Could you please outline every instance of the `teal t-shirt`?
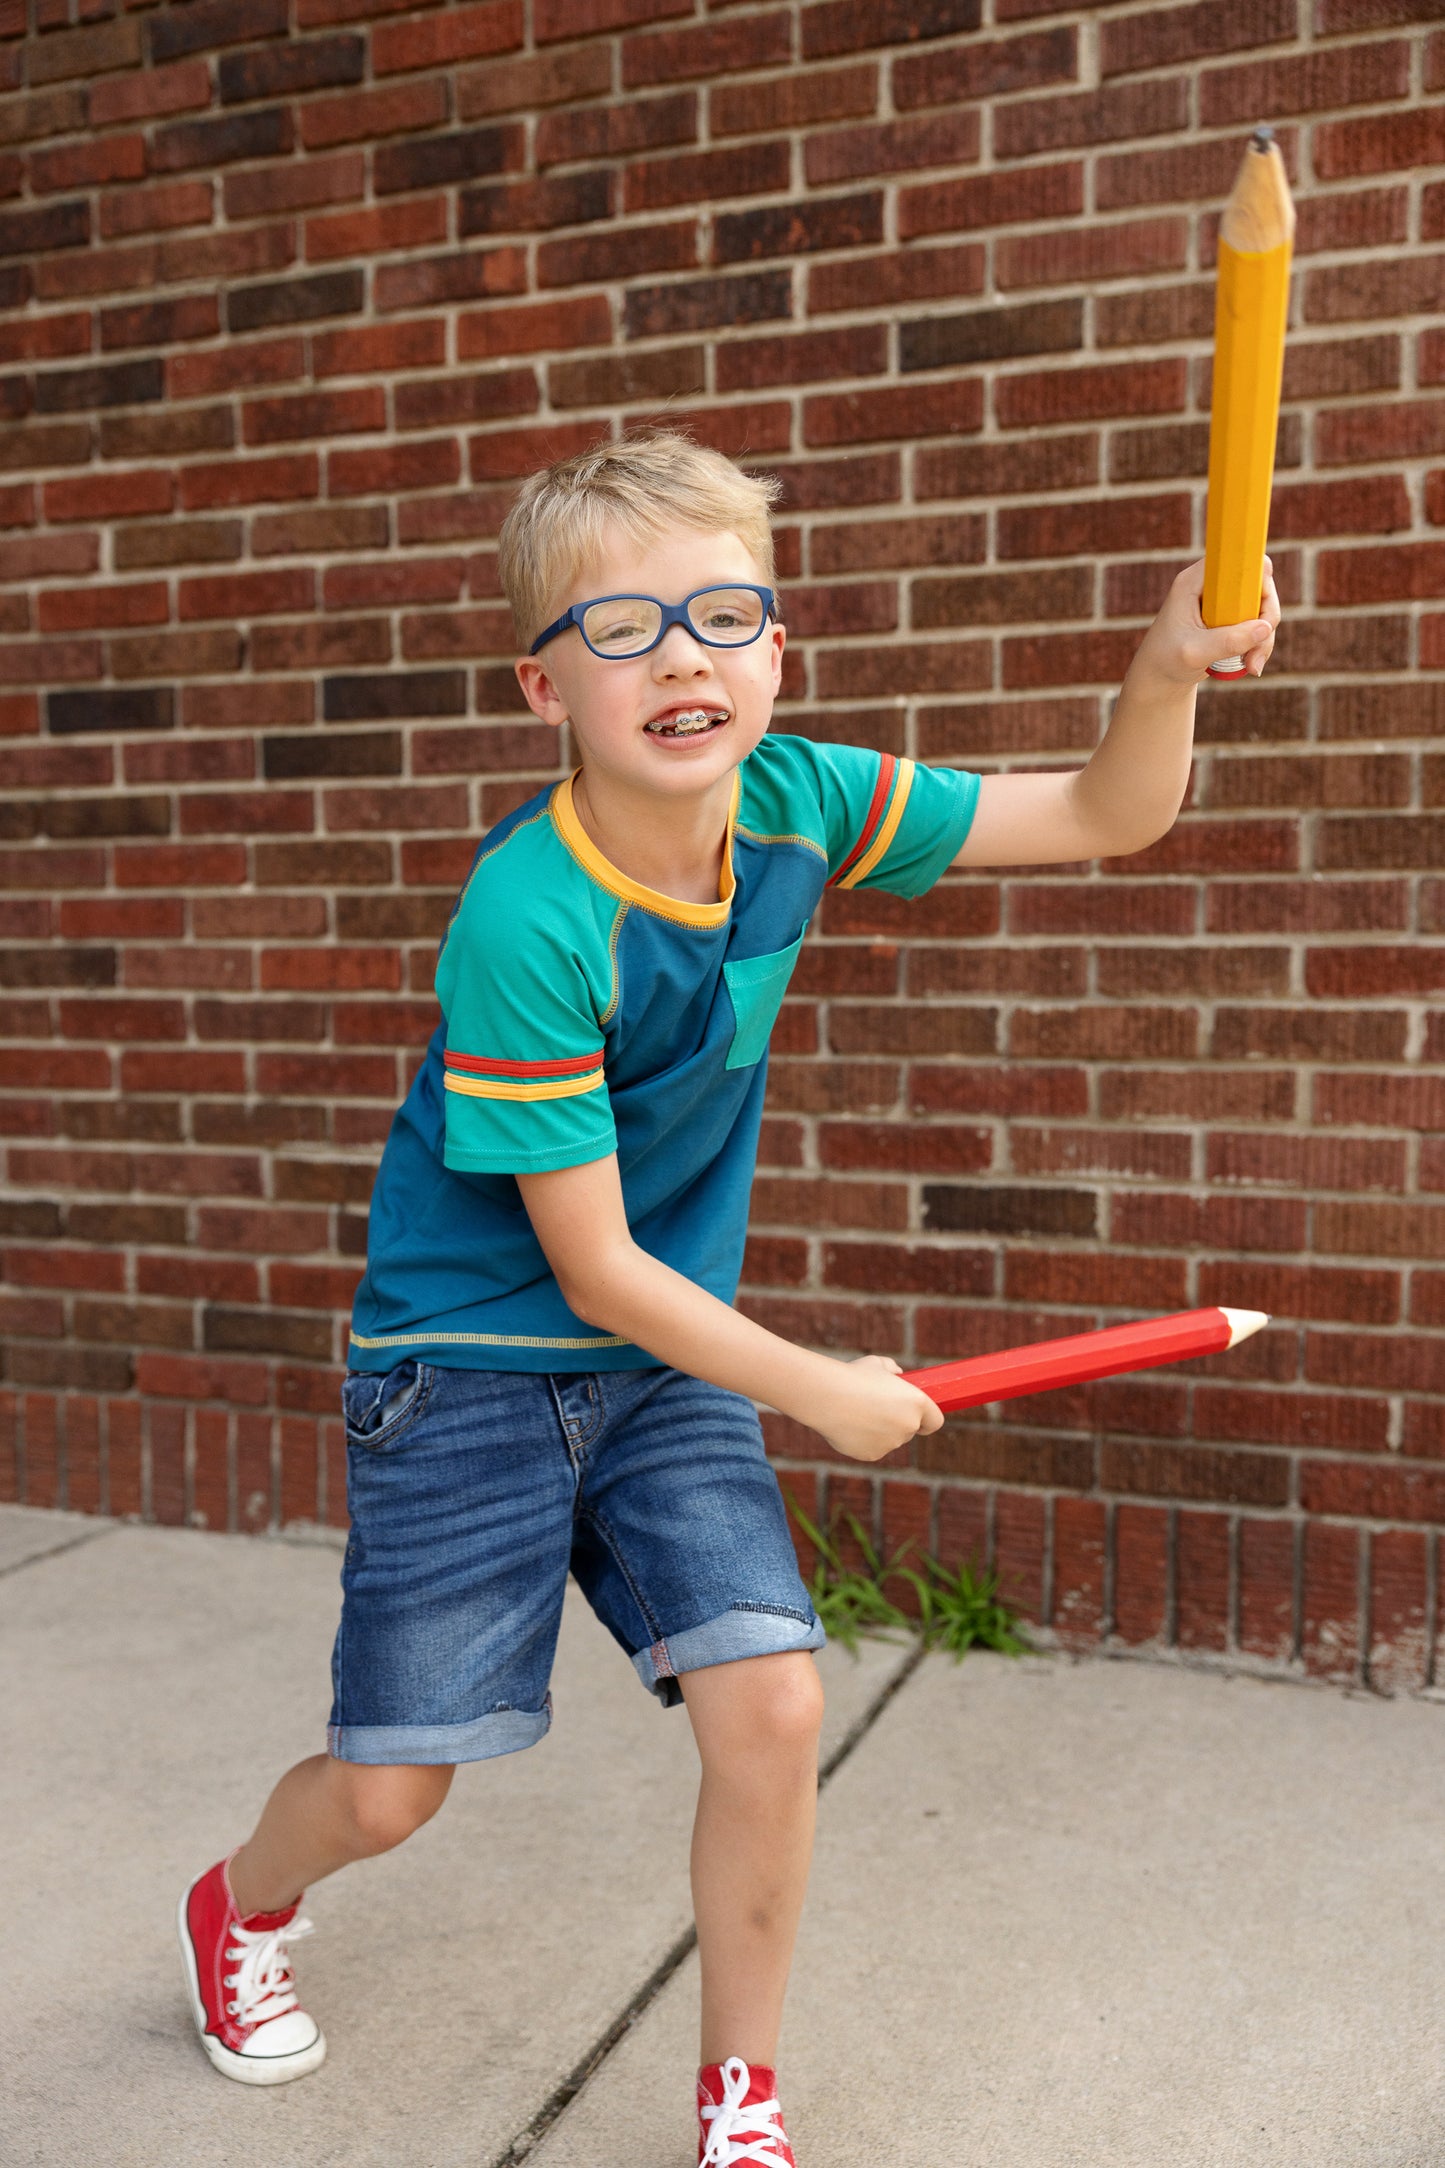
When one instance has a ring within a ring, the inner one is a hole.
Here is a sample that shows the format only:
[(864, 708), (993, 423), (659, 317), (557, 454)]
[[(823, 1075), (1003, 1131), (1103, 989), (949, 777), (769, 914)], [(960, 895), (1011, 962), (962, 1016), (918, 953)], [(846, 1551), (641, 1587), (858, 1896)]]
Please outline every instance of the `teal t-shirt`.
[(607, 862), (579, 824), (570, 778), (541, 792), (492, 829), (480, 847), (441, 944), (435, 981), (443, 1018), (389, 1134), (372, 1194), (367, 1267), (353, 1304), (349, 1365), (384, 1372), (407, 1354), (455, 1367), (563, 1371), (649, 1367), (657, 1358), (578, 1319), (565, 1303), (523, 1205), (515, 1174), (590, 1162), (616, 1152), (630, 1231), (639, 1246), (731, 1304), (741, 1268), (771, 1032), (810, 918), (825, 887), (877, 887), (906, 898), (924, 894), (955, 857), (971, 825), (980, 778), (862, 749), (767, 735), (736, 776), (717, 902), (688, 904), (637, 884)]

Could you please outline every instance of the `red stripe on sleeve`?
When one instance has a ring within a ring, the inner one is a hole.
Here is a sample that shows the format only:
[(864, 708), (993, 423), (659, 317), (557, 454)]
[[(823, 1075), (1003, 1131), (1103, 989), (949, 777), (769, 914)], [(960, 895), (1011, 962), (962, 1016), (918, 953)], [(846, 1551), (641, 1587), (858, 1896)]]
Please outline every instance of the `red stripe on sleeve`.
[(890, 796), (897, 765), (896, 757), (886, 753), (880, 756), (879, 774), (863, 827), (852, 849), (830, 877), (827, 886), (836, 885), (867, 851), (877, 830)]
[(596, 1068), (602, 1062), (603, 1048), (599, 1046), (592, 1054), (535, 1062), (512, 1061), (468, 1055), (446, 1050), (443, 1058), (447, 1065), (462, 1072), (483, 1076), (511, 1077), (534, 1079), (584, 1074)]

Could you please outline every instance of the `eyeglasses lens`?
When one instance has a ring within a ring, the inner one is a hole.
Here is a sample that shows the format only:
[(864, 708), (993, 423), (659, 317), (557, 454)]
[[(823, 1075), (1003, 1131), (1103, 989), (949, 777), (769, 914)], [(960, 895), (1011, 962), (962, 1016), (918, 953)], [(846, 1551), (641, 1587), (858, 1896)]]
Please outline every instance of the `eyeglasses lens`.
[(605, 654), (624, 656), (642, 651), (655, 638), (662, 615), (656, 602), (642, 597), (622, 597), (593, 604), (585, 611), (582, 622), (586, 638), (592, 647)]
[(746, 644), (758, 633), (764, 612), (761, 597), (747, 589), (721, 587), (709, 590), (694, 598), (689, 605), (689, 618), (694, 630), (713, 644), (732, 645)]

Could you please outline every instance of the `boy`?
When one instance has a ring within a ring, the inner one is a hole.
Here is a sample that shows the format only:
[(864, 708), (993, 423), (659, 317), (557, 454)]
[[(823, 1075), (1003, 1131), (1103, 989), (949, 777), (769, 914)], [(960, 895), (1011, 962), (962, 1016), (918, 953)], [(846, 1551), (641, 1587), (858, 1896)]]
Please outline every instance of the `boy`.
[(1200, 566), (1181, 574), (1132, 664), (1107, 735), (1083, 771), (985, 777), (766, 733), (787, 638), (772, 589), (771, 484), (676, 433), (604, 444), (530, 479), (501, 530), (501, 572), (522, 649), (515, 672), (536, 715), (573, 731), (580, 767), (493, 827), (478, 852), (441, 947), (436, 984), (444, 1019), (392, 1128), (378, 1175), (344, 1389), (351, 1510), (328, 1749), (282, 1777), (249, 1841), (189, 1886), (179, 1920), (195, 2019), (215, 2067), (248, 2083), (276, 2083), (316, 2068), (326, 2043), (298, 2002), (287, 1953), (305, 1884), (399, 1843), (440, 1808), (456, 1764), (530, 1746), (551, 1722), (547, 1687), (568, 1568), (658, 1699), (687, 1706), (703, 1767), (691, 1862), (702, 1977), (699, 2161), (795, 2167), (773, 2079), (778, 2026), (812, 1843), (820, 1691), (811, 1653), (824, 1639), (800, 1578), (752, 1401), (807, 1422), (843, 1454), (871, 1463), (943, 1420), (884, 1356), (843, 1363), (787, 1343), (734, 1311), (771, 1028), (809, 919), (826, 884), (921, 895), (948, 866), (1068, 862), (1140, 849), (1170, 827), (1187, 788), (1195, 691), (1209, 661), (1245, 650), (1258, 675), (1280, 613), (1269, 582), (1259, 622), (1208, 632), (1199, 620)]

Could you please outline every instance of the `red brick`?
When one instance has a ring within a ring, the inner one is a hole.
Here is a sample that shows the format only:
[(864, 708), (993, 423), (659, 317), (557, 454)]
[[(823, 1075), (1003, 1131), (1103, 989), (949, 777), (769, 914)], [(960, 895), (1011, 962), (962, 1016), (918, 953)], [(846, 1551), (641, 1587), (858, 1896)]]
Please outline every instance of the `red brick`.
[(477, 301), (495, 293), (522, 293), (526, 287), (526, 259), (521, 249), (460, 249), (455, 256), (426, 256), (404, 264), (381, 264), (374, 282), (378, 310), (397, 308), (429, 308), (434, 301)]
[(878, 64), (865, 63), (855, 66), (814, 73), (795, 71), (768, 79), (716, 86), (709, 95), (710, 134), (716, 139), (727, 135), (765, 133), (780, 129), (811, 126), (834, 119), (872, 115), (878, 98)]
[(88, 476), (84, 479), (48, 482), (44, 486), (44, 502), (47, 519), (58, 521), (126, 518), (141, 513), (169, 512), (175, 504), (175, 481), (170, 473), (153, 469), (136, 469)]
[(319, 461), (313, 452), (276, 455), (257, 459), (205, 463), (180, 469), (180, 501), (182, 509), (213, 509), (219, 506), (292, 501), (319, 495)]
[(610, 159), (632, 152), (697, 142), (698, 135), (698, 98), (691, 90), (661, 97), (571, 109), (546, 115), (538, 122), (535, 139), (535, 160), (539, 167), (572, 164), (584, 159)]
[(522, 0), (480, 0), (480, 4), (464, 5), (446, 13), (393, 24), (380, 24), (371, 34), (372, 65), (377, 76), (436, 66), (517, 50), (524, 41)]
[(446, 326), (442, 319), (428, 318), (314, 334), (312, 340), (312, 367), (316, 377), (388, 372), (441, 365), (446, 357)]
[(356, 256), (371, 256), (433, 244), (447, 239), (449, 213), (444, 195), (430, 195), (364, 210), (350, 210), (308, 219), (305, 224), (305, 255), (307, 262), (328, 262)]
[(1156, 218), (1136, 222), (1054, 229), (1044, 233), (1002, 238), (995, 243), (995, 276), (1002, 289), (1086, 283), (1186, 267), (1189, 228), (1184, 218)]
[(152, 67), (108, 81), (94, 81), (89, 88), (89, 119), (92, 127), (101, 128), (136, 119), (152, 119), (178, 112), (203, 108), (211, 101), (210, 73), (205, 60), (190, 58), (167, 65)]
[(789, 187), (789, 155), (787, 143), (779, 141), (740, 145), (633, 162), (622, 169), (622, 209), (630, 213), (722, 198), (781, 192)]
[(1359, 1677), (1361, 1661), (1360, 1574), (1360, 1533), (1355, 1529), (1319, 1522), (1306, 1522), (1304, 1534), (1301, 1654), (1307, 1672), (1338, 1683), (1351, 1683)]
[(1320, 123), (1313, 132), (1313, 155), (1316, 174), (1327, 180), (1374, 172), (1408, 169), (1445, 162), (1445, 116), (1437, 106), (1426, 103), (1414, 108)]
[(440, 438), (354, 451), (332, 451), (328, 456), (328, 483), (331, 496), (344, 496), (445, 486), (455, 483), (460, 478), (460, 448), (454, 438)]
[(183, 578), (178, 587), (178, 607), (181, 620), (216, 618), (249, 617), (311, 609), (315, 600), (315, 574), (308, 568), (298, 567), (269, 571)]
[(1298, 0), (1266, 0), (1246, 14), (1216, 7), (1211, 0), (1192, 0), (1190, 5), (1156, 9), (1145, 15), (1107, 23), (1101, 28), (1101, 73), (1106, 77), (1173, 65), (1228, 50), (1251, 49), (1274, 42), (1294, 40), (1298, 29)]
[[(534, 28), (537, 43), (544, 43), (623, 28), (687, 12), (686, 0), (539, 0)], [(317, 0), (308, 0), (308, 4), (317, 4)]]
[(1239, 1524), (1239, 1638), (1241, 1649), (1276, 1663), (1287, 1663), (1293, 1655), (1295, 1640), (1295, 1524), (1289, 1521), (1242, 1518)]
[(1367, 1663), (1369, 1683), (1379, 1692), (1418, 1691), (1428, 1683), (1431, 1664), (1431, 1637), (1429, 1613), (1427, 1539), (1421, 1532), (1407, 1530), (1382, 1530), (1369, 1537), (1369, 1633)]
[(466, 122), (494, 114), (527, 113), (575, 99), (584, 99), (606, 91), (611, 87), (611, 50), (606, 44), (593, 44), (562, 52), (542, 53), (523, 58), (490, 62), (487, 66), (457, 74), (454, 79), (458, 118)]
[(1188, 123), (1188, 89), (1182, 74), (1150, 82), (1109, 84), (1098, 90), (1029, 99), (1000, 107), (994, 112), (994, 147), (997, 158), (1009, 159), (1068, 146), (1114, 141), (1177, 131)]
[(476, 360), (509, 353), (541, 353), (571, 346), (606, 345), (611, 339), (611, 314), (606, 295), (596, 294), (521, 306), (497, 306), (458, 317), (457, 360)]
[(273, 166), (258, 166), (226, 174), (222, 181), (227, 218), (242, 219), (283, 215), (321, 205), (361, 200), (366, 188), (365, 153), (347, 150), (328, 157), (314, 157)]
[[(1229, 1517), (1225, 1514), (1179, 1510), (1175, 1524), (1175, 1597), (1177, 1642), (1181, 1648), (1223, 1652), (1230, 1641), (1231, 1542)], [(1241, 1528), (1252, 1525), (1271, 1529), (1280, 1523), (1243, 1523)], [(1118, 1512), (1146, 1510), (1119, 1508)]]
[(1105, 1505), (1096, 1499), (1061, 1496), (1054, 1501), (1053, 1584), (1052, 1623), (1064, 1646), (1077, 1649), (1095, 1646), (1104, 1631), (1107, 1515)]
[(1127, 1504), (1114, 1509), (1114, 1552), (1113, 1631), (1119, 1639), (1133, 1646), (1162, 1641), (1168, 1629), (1170, 1532), (1168, 1512), (1158, 1508)]
[(143, 136), (113, 136), (32, 152), (28, 164), (28, 175), (32, 191), (35, 195), (135, 180), (146, 172), (146, 148)]
[(1182, 358), (1140, 363), (1077, 368), (1066, 371), (1026, 373), (1002, 379), (995, 387), (995, 409), (1001, 427), (1009, 428), (1183, 410), (1187, 394), (1187, 363)]
[(1030, 168), (1017, 173), (989, 173), (899, 190), (898, 217), (900, 239), (911, 240), (922, 234), (954, 230), (973, 231), (995, 225), (1055, 219), (1077, 215), (1083, 211), (1083, 166), (1078, 162)]
[(1000, 1490), (994, 1501), (994, 1561), (1000, 1597), (1032, 1622), (1043, 1623), (1044, 1610), (1045, 1500), (1038, 1496)]
[(392, 85), (368, 91), (353, 89), (301, 105), (299, 112), (299, 130), (302, 143), (309, 151), (345, 142), (360, 142), (439, 125), (448, 118), (448, 87), (444, 76), (406, 85)]

